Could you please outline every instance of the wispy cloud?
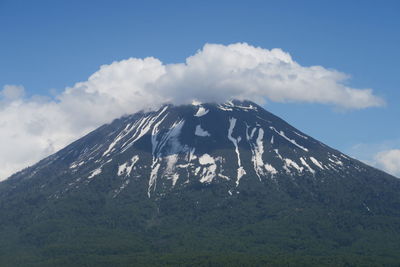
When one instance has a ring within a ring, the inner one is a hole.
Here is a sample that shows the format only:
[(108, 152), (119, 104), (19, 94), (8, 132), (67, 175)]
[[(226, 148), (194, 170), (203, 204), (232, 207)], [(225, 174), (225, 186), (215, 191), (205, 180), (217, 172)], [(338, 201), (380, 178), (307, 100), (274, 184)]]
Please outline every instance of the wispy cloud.
[(375, 165), (380, 168), (398, 177), (400, 177), (400, 149), (390, 149), (392, 150), (387, 150), (378, 152), (374, 157)]
[(347, 152), (352, 156), (370, 165), (383, 170), (391, 174), (400, 178), (400, 139), (394, 139), (392, 140), (387, 140), (379, 143), (371, 144), (356, 144)]
[(373, 94), (372, 89), (357, 89), (346, 86), (347, 75), (338, 71), (318, 66), (302, 66), (293, 60), (289, 54), (279, 49), (268, 50), (243, 43), (229, 45), (207, 44), (195, 54), (187, 58), (185, 62), (174, 64), (164, 64), (158, 59), (151, 57), (142, 59), (132, 58), (101, 66), (88, 80), (67, 88), (60, 94), (51, 99), (37, 96), (26, 99), (23, 86), (5, 85), (0, 93), (0, 140), (1, 144), (0, 157), (0, 178), (5, 178), (14, 172), (52, 153), (91, 130), (122, 115), (158, 106), (162, 103), (169, 102), (178, 104), (191, 102), (192, 100), (222, 102), (233, 98), (253, 100), (261, 104), (268, 100), (278, 102), (302, 102), (326, 104), (345, 109), (359, 109), (384, 105), (384, 100)]

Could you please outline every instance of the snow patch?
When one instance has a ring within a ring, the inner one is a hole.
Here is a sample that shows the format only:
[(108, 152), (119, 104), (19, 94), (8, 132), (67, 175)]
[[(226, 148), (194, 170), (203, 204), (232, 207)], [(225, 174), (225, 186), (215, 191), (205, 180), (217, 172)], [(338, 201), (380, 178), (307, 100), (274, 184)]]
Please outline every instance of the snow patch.
[(300, 160), (303, 166), (304, 166), (313, 174), (315, 174), (315, 170), (313, 170), (305, 160), (305, 159), (302, 158), (304, 157), (300, 157)]
[(279, 149), (274, 149), (274, 151), (278, 157), (278, 159), (279, 157), (282, 161), (283, 159), (278, 150)]
[(224, 179), (229, 180), (231, 179), (227, 176), (220, 173), (219, 172), (218, 176)]
[(125, 172), (125, 176), (130, 176), (132, 169), (136, 163), (139, 159), (140, 158), (136, 155), (132, 157), (131, 160), (124, 163), (118, 166), (118, 170), (117, 175), (120, 176), (124, 174)]
[(217, 167), (215, 159), (208, 154), (203, 154), (199, 159), (199, 163), (204, 166), (203, 167), (202, 177), (200, 178), (200, 182), (203, 183), (210, 183), (216, 175), (216, 171)]
[(363, 206), (368, 210), (366, 211), (371, 212), (370, 208), (364, 203), (363, 202)]
[(77, 163), (75, 162), (71, 164), (69, 168), (72, 169), (74, 169), (84, 164), (86, 162), (84, 161)]
[(350, 158), (343, 154), (341, 154), (341, 157), (348, 159), (350, 159)]
[(209, 154), (206, 154), (202, 155), (199, 159), (199, 163), (202, 165), (206, 165), (215, 163), (213, 156), (212, 158)]
[(76, 163), (72, 163), (74, 164), (71, 164), (69, 168), (72, 169), (76, 168), (78, 165)]
[(240, 166), (237, 171), (237, 183), (236, 183), (238, 187), (240, 179), (246, 174), (246, 172), (243, 166)]
[(287, 168), (285, 168), (286, 170), (289, 167), (291, 167), (297, 169), (298, 172), (302, 172), (304, 168), (299, 166), (297, 163), (290, 159), (286, 158), (284, 160), (285, 165)]
[(337, 159), (336, 160), (329, 158), (328, 159), (328, 160), (337, 165), (343, 166), (343, 162)]
[(102, 171), (101, 168), (96, 168), (98, 169), (93, 170), (89, 176), (88, 175), (88, 179), (91, 179), (96, 176), (100, 174), (101, 174)]
[(169, 106), (165, 106), (161, 111), (156, 113), (153, 117), (149, 117), (146, 121), (137, 127), (136, 131), (133, 136), (121, 146), (125, 148), (123, 148), (122, 152), (124, 152), (129, 148), (138, 140), (142, 137), (149, 131), (156, 120), (165, 112), (168, 107)]
[(313, 157), (309, 157), (312, 162), (318, 167), (321, 169), (325, 169), (324, 168), (320, 162)]
[(276, 169), (270, 164), (265, 164), (265, 167), (267, 171), (274, 175), (278, 173)]
[(201, 106), (199, 106), (199, 109), (198, 109), (196, 114), (193, 116), (197, 117), (201, 117), (205, 115), (210, 111)]
[(174, 173), (171, 178), (172, 180), (172, 186), (175, 186), (176, 183), (179, 178), (179, 174), (178, 173)]
[(122, 190), (124, 190), (129, 183), (131, 181), (128, 179), (123, 182), (123, 183), (118, 189), (114, 190), (114, 193), (113, 198), (117, 197)]
[(248, 134), (248, 130), (249, 128), (247, 126), (246, 132), (246, 136), (250, 146), (252, 154), (252, 160), (255, 172), (259, 178), (260, 182), (261, 180), (261, 176), (266, 176), (265, 172), (266, 168), (262, 158), (264, 151), (263, 139), (264, 135), (264, 130), (261, 128), (258, 129), (258, 135), (255, 141), (256, 142), (251, 142), (251, 140), (255, 133), (256, 127), (252, 130), (250, 135)]
[(264, 175), (262, 167), (264, 167), (262, 156), (264, 152), (263, 142), (262, 141), (264, 133), (263, 129), (261, 127), (258, 132), (258, 136), (256, 140), (256, 145), (254, 148), (254, 157), (253, 161), (258, 175), (260, 178), (260, 174)]
[(195, 135), (199, 136), (204, 137), (210, 136), (209, 132), (205, 131), (207, 130), (202, 129), (200, 125), (197, 125), (195, 131)]
[(274, 127), (270, 126), (270, 129), (274, 131), (282, 137), (299, 148), (307, 152), (308, 152), (308, 149), (302, 146), (297, 143), (296, 142), (296, 141), (287, 137), (283, 131), (279, 131), (279, 133)]
[(153, 160), (152, 168), (149, 181), (148, 194), (149, 199), (151, 196), (151, 189), (153, 186), (153, 192), (155, 189), (155, 185), (159, 168), (160, 168), (160, 163), (154, 162)]
[(300, 137), (305, 138), (303, 139), (308, 139), (308, 137), (299, 133), (295, 131), (292, 132)]
[[(152, 132), (151, 140), (152, 146), (153, 162), (151, 167), (152, 169), (149, 181), (148, 194), (149, 198), (150, 196), (151, 189), (155, 190), (156, 186), (156, 181), (158, 176), (158, 172), (163, 158), (167, 161), (165, 171), (162, 175), (167, 179), (171, 179), (174, 187), (179, 177), (178, 173), (176, 171), (177, 166), (176, 165), (177, 162), (181, 153), (189, 153), (189, 148), (181, 144), (179, 140), (179, 136), (185, 121), (183, 119), (175, 122), (173, 124), (167, 132), (160, 136), (158, 127), (160, 122), (154, 125)], [(165, 158), (162, 156), (166, 154)]]
[[(126, 126), (117, 136), (110, 144), (108, 148), (104, 151), (103, 156), (104, 156), (111, 152), (115, 145), (122, 139), (126, 136), (135, 128), (136, 124), (132, 125), (132, 126), (130, 129), (131, 124), (127, 124)], [(142, 121), (145, 118), (141, 118)]]
[(254, 106), (250, 104), (249, 106), (235, 105), (234, 106), (238, 108), (243, 109), (245, 111), (255, 110), (256, 111), (258, 110), (257, 107)]
[(232, 136), (233, 130), (236, 124), (236, 118), (230, 118), (229, 121), (230, 125), (228, 131), (228, 139), (233, 143), (235, 147), (235, 151), (237, 155), (238, 168), (237, 171), (237, 177), (236, 186), (238, 186), (241, 178), (246, 174), (246, 172), (242, 166), (241, 167), (240, 152), (238, 146), (239, 141), (240, 143), (241, 137), (235, 138)]
[(233, 109), (228, 107), (226, 107), (222, 105), (219, 105), (216, 107), (224, 111), (233, 111)]
[(173, 154), (165, 157), (167, 163), (166, 168), (164, 173), (164, 177), (167, 179), (171, 179), (172, 180), (172, 184), (174, 187), (179, 177), (178, 173), (175, 172), (175, 170), (176, 164), (178, 160), (178, 156), (177, 154)]

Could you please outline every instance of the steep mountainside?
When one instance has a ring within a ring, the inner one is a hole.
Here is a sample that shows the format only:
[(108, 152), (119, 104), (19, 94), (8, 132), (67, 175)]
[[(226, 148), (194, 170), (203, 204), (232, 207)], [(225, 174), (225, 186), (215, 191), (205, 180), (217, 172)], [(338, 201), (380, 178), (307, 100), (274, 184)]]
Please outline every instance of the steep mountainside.
[(400, 262), (400, 194), (400, 180), (349, 157), (301, 132), (259, 106), (249, 101), (234, 101), (223, 104), (195, 104), (182, 106), (166, 105), (156, 111), (138, 113), (118, 119), (101, 127), (39, 163), (16, 174), (0, 184), (0, 238), (10, 241), (0, 245), (0, 264), (46, 265), (134, 265), (219, 264), (233, 265), (288, 264), (293, 262), (306, 265), (395, 264)]

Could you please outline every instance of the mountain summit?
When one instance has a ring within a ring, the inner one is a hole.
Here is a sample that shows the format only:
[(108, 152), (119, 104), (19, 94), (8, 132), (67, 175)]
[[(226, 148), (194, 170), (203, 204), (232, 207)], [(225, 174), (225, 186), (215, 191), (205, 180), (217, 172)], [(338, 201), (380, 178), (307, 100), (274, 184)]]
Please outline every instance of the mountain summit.
[[(165, 105), (156, 111), (142, 112), (123, 117), (99, 128), (51, 156), (0, 183), (1, 237), (11, 240), (9, 244), (2, 244), (0, 248), (0, 263), (26, 261), (33, 265), (108, 264), (172, 265), (190, 263), (207, 264), (203, 257), (216, 264), (275, 264), (285, 260), (307, 264), (386, 263), (392, 264), (400, 260), (396, 252), (400, 247), (394, 240), (400, 236), (400, 181), (392, 176), (368, 166), (312, 138), (250, 101), (231, 101), (223, 104), (208, 103), (177, 106)], [(12, 249), (24, 247), (24, 253)]]

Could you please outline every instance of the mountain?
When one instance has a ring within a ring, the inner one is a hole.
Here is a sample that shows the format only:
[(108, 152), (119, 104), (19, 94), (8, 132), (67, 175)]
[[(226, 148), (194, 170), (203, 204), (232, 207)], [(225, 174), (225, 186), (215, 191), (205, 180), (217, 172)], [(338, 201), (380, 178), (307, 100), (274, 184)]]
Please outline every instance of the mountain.
[(0, 266), (174, 266), (178, 265), (219, 266), (263, 266), (300, 265), (304, 266), (399, 265), (400, 258), (400, 180), (343, 154), (296, 129), (256, 104), (248, 101), (231, 101), (223, 104), (208, 103), (177, 106), (165, 105), (156, 111), (142, 112), (116, 119), (112, 123), (104, 125), (33, 166), (15, 174), (0, 184), (0, 240), (8, 240), (0, 243)]

